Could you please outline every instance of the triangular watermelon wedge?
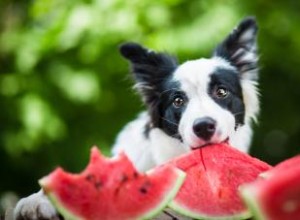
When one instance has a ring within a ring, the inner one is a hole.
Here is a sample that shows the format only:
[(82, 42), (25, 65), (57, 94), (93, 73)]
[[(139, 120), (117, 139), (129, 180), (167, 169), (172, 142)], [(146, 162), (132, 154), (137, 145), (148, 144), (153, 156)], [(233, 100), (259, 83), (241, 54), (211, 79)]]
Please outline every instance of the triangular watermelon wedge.
[(86, 169), (79, 174), (73, 174), (65, 172), (62, 168), (58, 168), (48, 175), (40, 180), (39, 182), (44, 191), (63, 216), (67, 219), (96, 220), (116, 220), (139, 219), (150, 219), (162, 210), (176, 194), (183, 182), (185, 175), (183, 172), (171, 166), (158, 167), (144, 174), (138, 173), (125, 154), (121, 154), (114, 158), (105, 158), (95, 146), (91, 151), (91, 157), (90, 162)]
[(170, 163), (183, 170), (187, 175), (183, 185), (175, 198), (169, 205), (173, 209), (184, 215), (197, 219), (245, 219), (249, 218), (251, 214), (246, 207), (239, 195), (238, 188), (242, 184), (254, 181), (260, 173), (265, 171), (271, 168), (271, 166), (236, 149), (224, 143), (208, 146), (191, 152), (173, 160)]
[(300, 168), (300, 155), (297, 155), (293, 157), (285, 160), (279, 163), (271, 169), (267, 171), (260, 174), (261, 177), (264, 178), (268, 178), (274, 175), (281, 174), (279, 173), (284, 172), (291, 169), (297, 169), (297, 167)]
[(300, 157), (299, 155), (281, 162), (272, 169), (261, 175), (263, 177), (252, 183), (246, 184), (241, 187), (241, 193), (245, 201), (252, 211), (256, 220), (296, 220), (300, 219)]

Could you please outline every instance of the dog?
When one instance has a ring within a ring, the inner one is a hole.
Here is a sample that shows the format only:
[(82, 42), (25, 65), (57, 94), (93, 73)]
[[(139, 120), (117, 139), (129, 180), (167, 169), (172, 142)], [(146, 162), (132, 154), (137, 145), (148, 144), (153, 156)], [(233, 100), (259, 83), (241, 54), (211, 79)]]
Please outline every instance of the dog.
[(248, 151), (252, 133), (251, 124), (256, 118), (259, 108), (257, 87), (258, 69), (258, 61), (256, 41), (257, 26), (254, 18), (245, 18), (222, 43), (217, 46), (212, 57), (208, 59), (203, 58), (189, 61), (179, 65), (174, 57), (164, 53), (160, 53), (149, 50), (136, 43), (125, 43), (120, 48), (121, 54), (130, 61), (132, 73), (136, 82), (135, 87), (141, 95), (148, 111), (141, 113), (137, 119), (127, 125), (119, 135), (113, 149), (113, 154), (124, 151), (140, 171), (145, 171), (168, 160), (191, 150), (215, 143), (228, 142), (233, 146), (244, 152)]
[[(152, 51), (136, 43), (126, 43), (120, 46), (120, 53), (131, 63), (131, 71), (136, 83), (134, 87), (141, 95), (147, 111), (143, 112), (133, 121), (128, 124), (119, 134), (112, 150), (113, 154), (117, 154), (121, 151), (125, 152), (139, 171), (146, 171), (175, 157), (195, 149), (204, 147), (210, 144), (226, 142), (244, 152), (248, 152), (252, 134), (251, 124), (256, 120), (259, 111), (258, 76), (257, 33), (258, 28), (255, 18), (249, 17), (241, 21), (238, 25), (215, 49), (211, 57), (191, 60), (178, 65), (176, 58), (166, 53)], [(19, 201), (15, 209), (15, 219), (60, 219), (55, 210), (46, 198), (42, 191), (41, 191)]]

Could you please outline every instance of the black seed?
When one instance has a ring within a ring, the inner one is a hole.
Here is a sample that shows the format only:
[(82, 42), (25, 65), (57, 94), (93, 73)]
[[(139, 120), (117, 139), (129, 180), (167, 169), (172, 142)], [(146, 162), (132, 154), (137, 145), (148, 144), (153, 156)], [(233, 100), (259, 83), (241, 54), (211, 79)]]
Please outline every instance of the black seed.
[(125, 183), (128, 179), (128, 176), (125, 174), (123, 174), (121, 178), (121, 183)]
[(148, 191), (149, 186), (150, 188), (151, 183), (150, 182), (146, 180), (140, 188), (139, 191), (142, 193), (146, 194)]
[(139, 190), (141, 193), (146, 194), (147, 193), (147, 189), (145, 187), (141, 187)]
[(133, 176), (135, 179), (138, 178), (139, 175), (136, 171), (135, 173), (134, 171)]
[(90, 174), (89, 174), (84, 178), (88, 181), (94, 182), (92, 181), (95, 179), (94, 175)]
[(102, 182), (98, 181), (96, 183), (95, 181), (95, 185), (94, 183), (96, 189), (100, 189), (98, 188), (102, 187), (103, 183), (102, 185)]

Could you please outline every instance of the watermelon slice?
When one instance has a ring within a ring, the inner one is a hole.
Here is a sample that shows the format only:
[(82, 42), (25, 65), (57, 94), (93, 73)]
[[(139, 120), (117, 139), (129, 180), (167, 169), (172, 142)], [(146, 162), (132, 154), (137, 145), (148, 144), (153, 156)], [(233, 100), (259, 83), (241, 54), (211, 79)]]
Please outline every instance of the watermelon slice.
[(245, 219), (250, 217), (251, 213), (248, 211), (238, 193), (238, 189), (241, 184), (254, 181), (261, 172), (268, 170), (271, 166), (236, 149), (226, 144), (217, 144), (195, 150), (181, 157), (174, 159), (170, 163), (186, 172), (187, 176), (185, 181), (179, 192), (173, 201), (168, 205), (173, 209), (184, 215), (198, 219)]
[(260, 179), (252, 183), (246, 184), (241, 187), (241, 193), (245, 201), (248, 205), (252, 211), (256, 219), (265, 220), (293, 220), (300, 219), (300, 157), (296, 156), (279, 164), (269, 171), (263, 174), (264, 179)]
[(66, 219), (107, 220), (146, 219), (152, 218), (162, 210), (176, 194), (183, 182), (185, 174), (181, 171), (171, 166), (158, 167), (146, 174), (139, 174), (136, 170), (125, 154), (121, 154), (114, 158), (110, 159), (103, 157), (97, 148), (93, 147), (91, 151), (91, 157), (90, 162), (86, 169), (79, 174), (74, 174), (68, 173), (59, 168), (40, 180), (39, 182), (48, 197)]
[(298, 167), (300, 167), (300, 155), (298, 155), (283, 161), (278, 164), (273, 168), (267, 171), (260, 174), (260, 176), (264, 178), (268, 178), (274, 175), (279, 174), (279, 176), (281, 172), (284, 172), (289, 169), (294, 169)]

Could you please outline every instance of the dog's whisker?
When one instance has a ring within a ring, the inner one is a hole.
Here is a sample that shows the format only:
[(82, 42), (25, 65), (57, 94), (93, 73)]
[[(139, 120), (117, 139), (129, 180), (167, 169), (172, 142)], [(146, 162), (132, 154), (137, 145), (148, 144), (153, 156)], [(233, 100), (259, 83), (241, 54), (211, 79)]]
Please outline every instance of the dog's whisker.
[(178, 133), (176, 133), (172, 135), (169, 135), (174, 138), (181, 138), (180, 134)]
[(174, 125), (178, 126), (178, 124), (167, 119), (163, 117), (161, 117), (162, 119)]
[(242, 112), (233, 113), (234, 116), (244, 114), (245, 112), (244, 111)]

